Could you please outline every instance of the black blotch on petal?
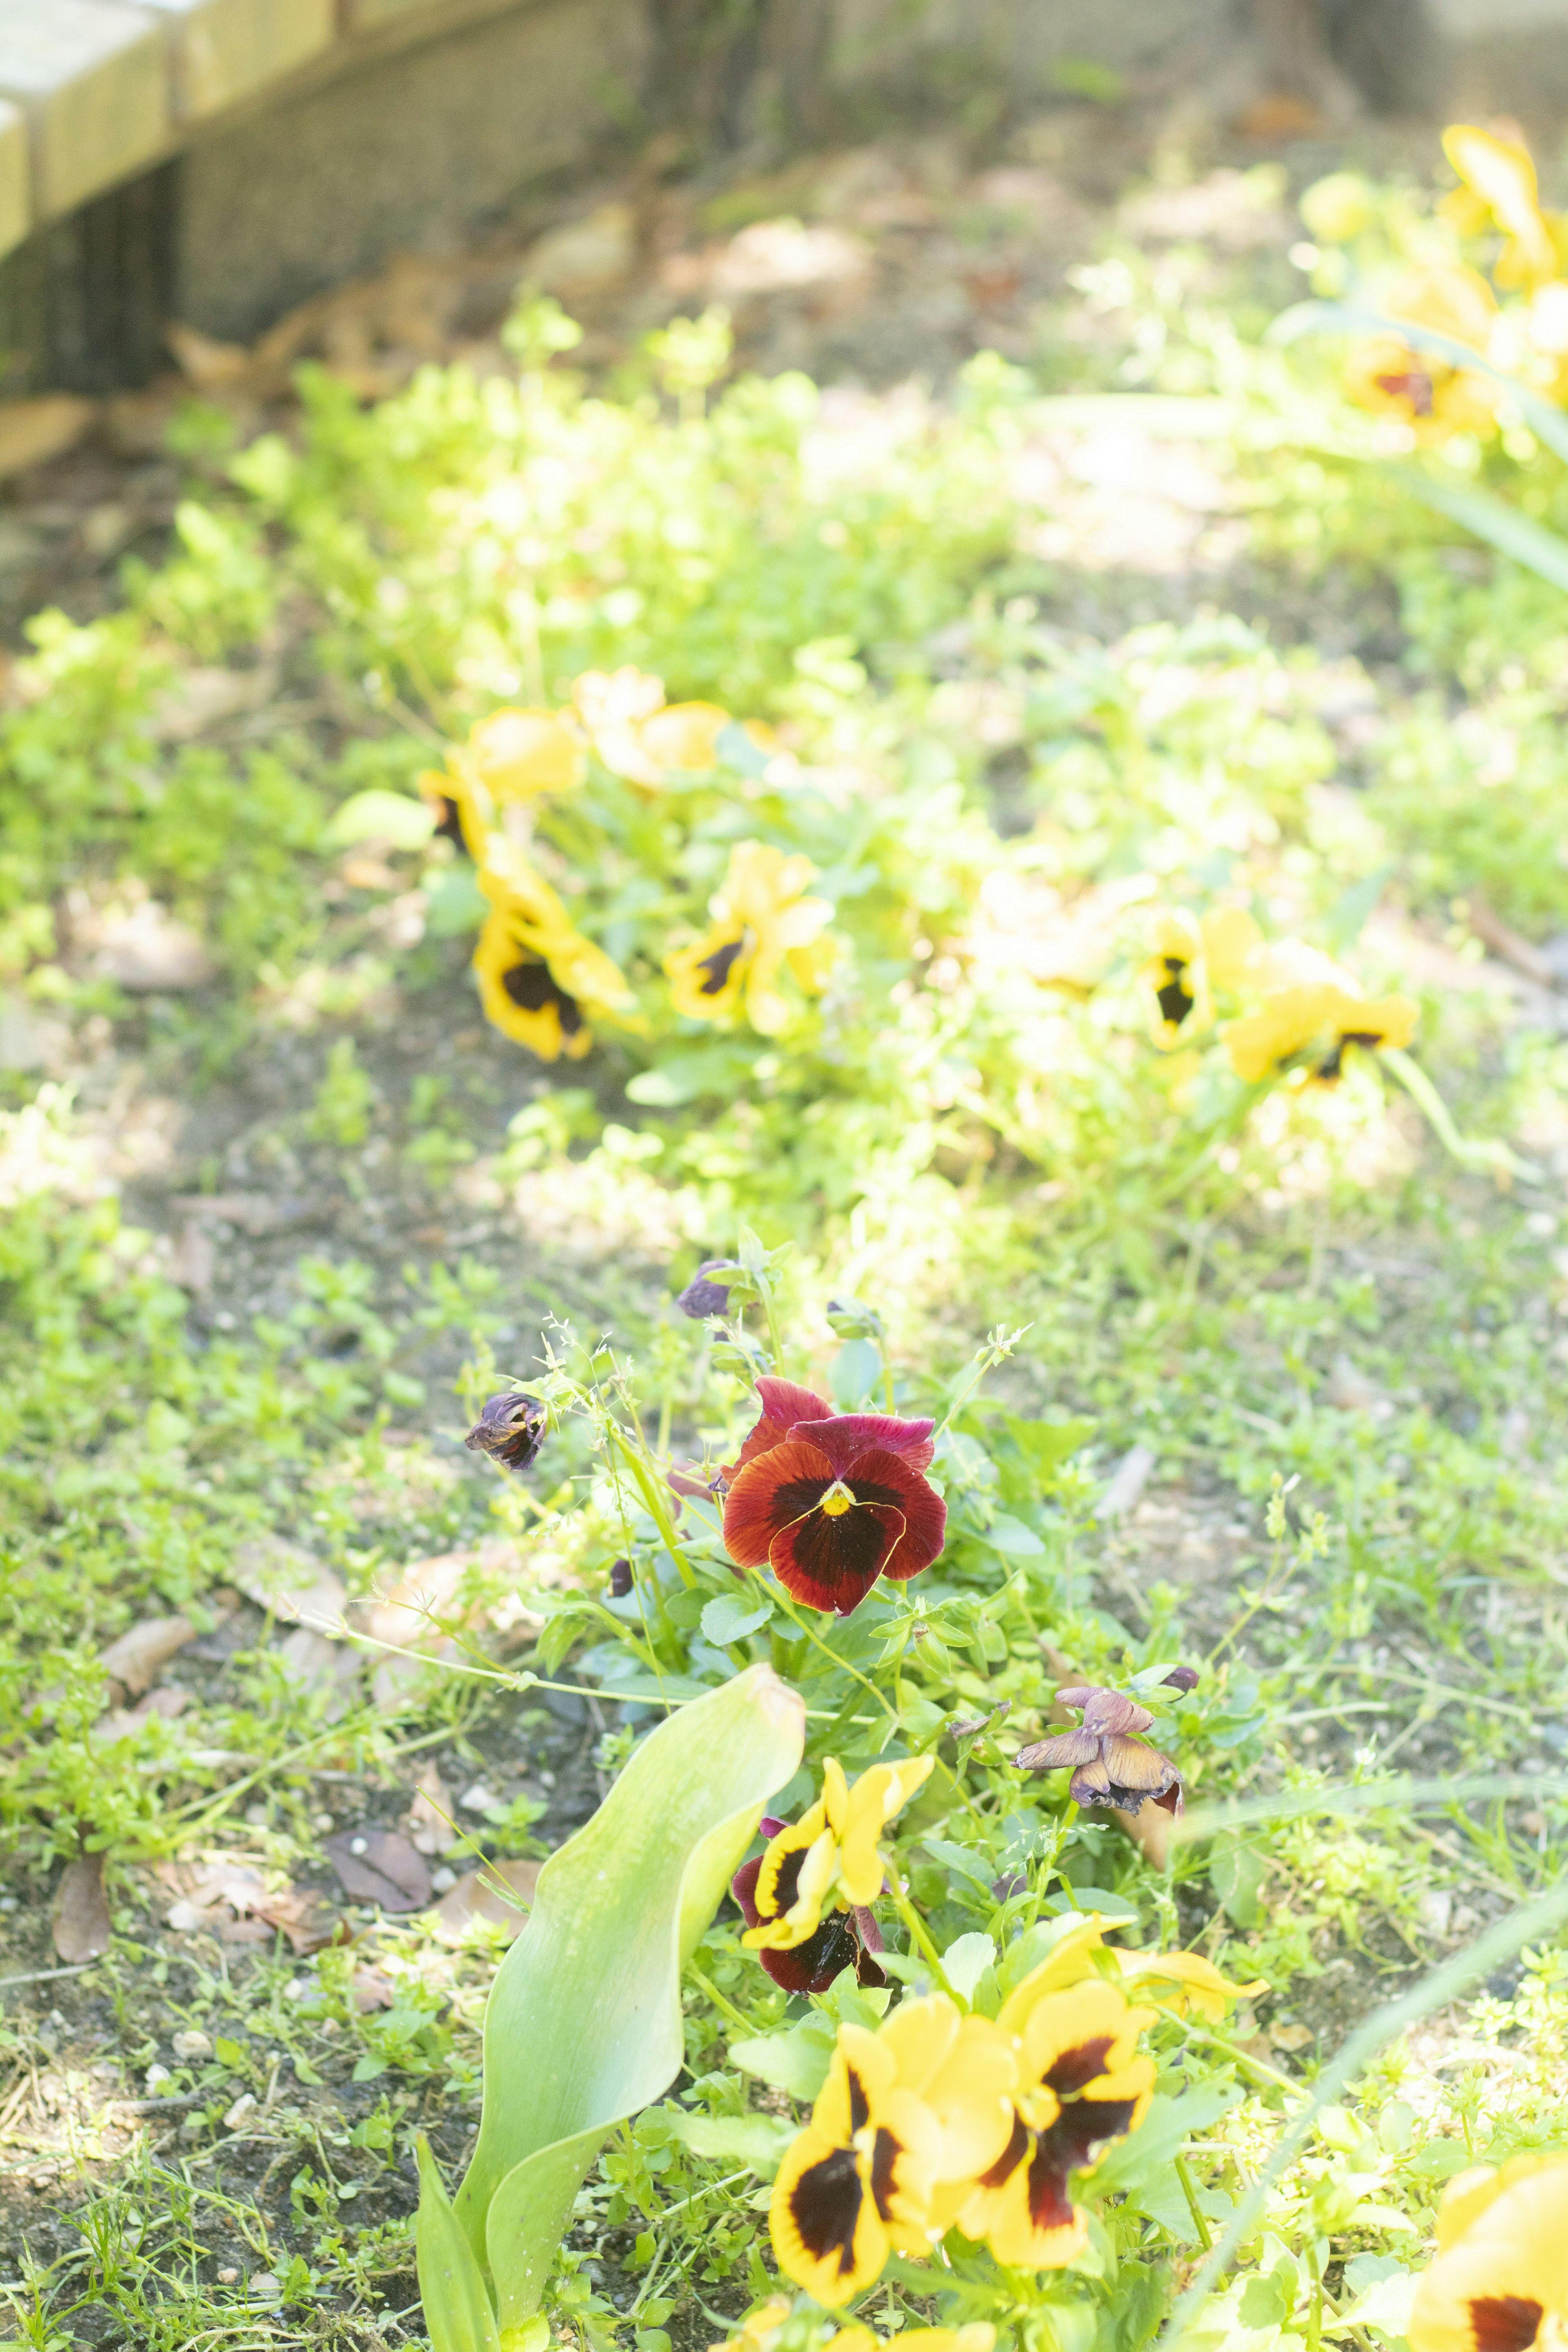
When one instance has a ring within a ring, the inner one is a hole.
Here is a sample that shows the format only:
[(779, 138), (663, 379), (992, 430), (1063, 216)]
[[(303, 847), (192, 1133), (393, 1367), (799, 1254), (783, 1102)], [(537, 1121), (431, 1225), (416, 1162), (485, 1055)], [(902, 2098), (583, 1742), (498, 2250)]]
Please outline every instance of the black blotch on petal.
[(789, 2213), (803, 2247), (815, 2260), (823, 2261), (837, 2253), (841, 2275), (853, 2270), (853, 2243), (863, 2196), (854, 2149), (839, 2148), (801, 2174), (789, 2192)]
[(1469, 2305), (1470, 2326), (1477, 2352), (1525, 2352), (1537, 2339), (1543, 2315), (1543, 2305), (1533, 2299), (1510, 2295), (1472, 2299)]
[(523, 1011), (539, 1013), (554, 1006), (563, 1035), (574, 1035), (582, 1027), (582, 1013), (575, 1000), (561, 988), (543, 961), (522, 961), (501, 974), (501, 984), (508, 997)]

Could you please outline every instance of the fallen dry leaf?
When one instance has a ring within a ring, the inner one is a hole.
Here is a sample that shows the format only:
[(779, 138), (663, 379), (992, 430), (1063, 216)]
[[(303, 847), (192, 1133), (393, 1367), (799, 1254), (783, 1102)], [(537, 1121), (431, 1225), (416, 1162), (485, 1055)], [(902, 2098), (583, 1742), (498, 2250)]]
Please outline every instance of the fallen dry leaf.
[(194, 1297), (204, 1297), (210, 1292), (217, 1267), (216, 1245), (201, 1225), (193, 1220), (183, 1226), (171, 1254), (168, 1271), (173, 1281)]
[(419, 1780), (407, 1818), (411, 1841), (417, 1851), (427, 1856), (444, 1854), (457, 1843), (457, 1833), (450, 1820), (454, 1801), (434, 1768), (428, 1768)]
[(362, 1659), (350, 1645), (306, 1624), (293, 1626), (277, 1645), (276, 1653), (291, 1685), (302, 1694), (329, 1693), (328, 1713), (340, 1712), (348, 1700), (349, 1686), (357, 1680), (362, 1671)]
[(232, 1571), (235, 1583), (250, 1600), (285, 1624), (299, 1624), (335, 1638), (342, 1638), (348, 1591), (340, 1580), (305, 1552), (285, 1543), (258, 1541), (244, 1545), (233, 1559)]
[(396, 1997), (396, 1989), (391, 1978), (379, 1969), (366, 1966), (356, 1970), (351, 1981), (351, 1993), (355, 2008), (363, 2013), (393, 2006)]
[(424, 1860), (408, 1839), (394, 1832), (371, 1830), (341, 1833), (326, 1841), (324, 1850), (347, 1894), (355, 1900), (374, 1902), (386, 1911), (400, 1913), (422, 1909), (429, 1904), (432, 1893), (429, 1874)]
[[(456, 1941), (476, 1917), (504, 1927), (510, 1941), (523, 1928), (542, 1864), (535, 1861), (504, 1861), (487, 1864), (483, 1872), (468, 1872), (458, 1878), (436, 1906), (437, 1934), (445, 1941)], [(504, 1900), (497, 1883), (502, 1882), (514, 1900)]]
[(52, 1937), (56, 1951), (63, 1962), (74, 1966), (98, 1958), (109, 1948), (112, 1928), (102, 1882), (104, 1861), (102, 1853), (91, 1853), (68, 1863), (57, 1890), (51, 1914)]
[(73, 447), (85, 435), (98, 413), (95, 402), (64, 394), (26, 400), (0, 403), (0, 478), (46, 461)]
[(134, 1697), (146, 1691), (158, 1670), (195, 1637), (196, 1628), (182, 1615), (140, 1621), (100, 1653), (100, 1663), (110, 1678)]

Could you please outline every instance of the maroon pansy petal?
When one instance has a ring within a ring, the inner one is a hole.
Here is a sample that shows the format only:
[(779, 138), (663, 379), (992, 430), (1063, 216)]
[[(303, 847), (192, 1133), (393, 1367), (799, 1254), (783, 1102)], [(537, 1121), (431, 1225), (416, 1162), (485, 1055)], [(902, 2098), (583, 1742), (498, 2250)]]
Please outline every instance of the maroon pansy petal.
[(832, 1466), (815, 1446), (780, 1444), (745, 1465), (733, 1479), (725, 1504), (723, 1532), (725, 1545), (732, 1559), (745, 1567), (759, 1567), (768, 1563), (771, 1546), (782, 1528), (813, 1510), (834, 1480)]
[(756, 1391), (763, 1411), (732, 1465), (725, 1465), (725, 1474), (732, 1479), (737, 1471), (763, 1454), (785, 1441), (797, 1422), (819, 1421), (833, 1414), (831, 1406), (815, 1392), (797, 1384), (767, 1374), (757, 1381)]
[(857, 1931), (857, 1914), (837, 1911), (826, 1916), (811, 1937), (789, 1951), (764, 1950), (757, 1955), (766, 1973), (782, 1988), (795, 1994), (826, 1992), (845, 1968), (853, 1966), (858, 1984), (885, 1986), (888, 1974)]
[(842, 1475), (859, 1454), (872, 1448), (896, 1454), (918, 1470), (927, 1467), (933, 1456), (933, 1422), (929, 1419), (904, 1419), (897, 1416), (858, 1413), (797, 1423), (792, 1433), (800, 1441), (817, 1444)]
[(858, 1500), (901, 1512), (905, 1526), (884, 1571), (889, 1578), (902, 1581), (923, 1570), (939, 1556), (945, 1539), (946, 1503), (906, 1459), (877, 1447), (859, 1454), (845, 1475), (845, 1481)]
[(761, 1921), (755, 1900), (755, 1891), (763, 1858), (758, 1856), (742, 1865), (731, 1881), (731, 1895), (742, 1913), (747, 1929), (755, 1928)]
[(858, 1505), (835, 1517), (815, 1507), (783, 1527), (773, 1538), (768, 1558), (774, 1572), (791, 1595), (814, 1609), (849, 1615), (872, 1588), (904, 1529), (900, 1512)]

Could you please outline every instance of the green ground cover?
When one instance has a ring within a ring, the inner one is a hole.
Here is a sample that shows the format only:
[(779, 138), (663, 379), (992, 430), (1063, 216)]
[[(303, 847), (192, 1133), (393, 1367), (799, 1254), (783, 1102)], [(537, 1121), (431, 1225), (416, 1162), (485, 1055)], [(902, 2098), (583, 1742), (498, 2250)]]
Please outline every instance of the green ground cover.
[[(480, 2018), (506, 1918), (429, 1911), (434, 1872), (540, 1860), (591, 1813), (653, 1719), (764, 1661), (806, 1694), (806, 1764), (773, 1806), (803, 1810), (831, 1755), (853, 1776), (892, 1751), (938, 1759), (895, 1834), (920, 1931), (984, 2008), (984, 1969), (1073, 1905), (1119, 1919), (1128, 1946), (1194, 1948), (1257, 1990), (1220, 2017), (1163, 2016), (1156, 2051), (1182, 2168), (1107, 2167), (1083, 2258), (1040, 2273), (889, 2271), (858, 2311), (876, 2329), (994, 2318), (1029, 2350), (1152, 2343), (1292, 2117), (1311, 2117), (1194, 2343), (1396, 2343), (1444, 2182), (1561, 2136), (1568, 2009), (1558, 1890), (1565, 1809), (1563, 1419), (1568, 1084), (1552, 961), (1565, 914), (1563, 593), (1444, 522), (1342, 404), (1333, 354), (1261, 340), (1290, 287), (1114, 235), (1036, 371), (984, 355), (944, 394), (824, 394), (801, 374), (729, 381), (720, 321), (652, 342), (637, 382), (592, 387), (551, 304), (519, 305), (506, 376), (432, 368), (375, 406), (307, 370), (296, 418), (239, 447), (216, 408), (181, 418), (178, 544), (104, 620), (37, 619), (0, 726), (4, 1586), (0, 1602), (6, 2300), (21, 2343), (417, 2343), (416, 2133), (457, 2180), (478, 2123)], [(684, 1980), (685, 2072), (606, 2141), (544, 2297), (552, 2340), (655, 2352), (717, 2341), (778, 2287), (766, 2185), (816, 2084), (779, 2040), (880, 2014), (863, 1989), (785, 1998), (722, 1912)], [(663, 1465), (732, 1461), (768, 1367), (857, 1407), (934, 1418), (951, 1539), (937, 1566), (836, 1622), (737, 1587), (694, 1496), (672, 1529)], [(499, 707), (589, 708), (580, 678), (629, 668), (729, 715), (710, 763), (647, 783), (592, 724), (580, 779), (491, 825), (618, 977), (590, 1055), (542, 1061), (485, 1024), (468, 970), (497, 855), (435, 830), (421, 776), (461, 785), (475, 728)], [(1054, 1692), (1184, 1663), (1200, 1675), (1159, 1720), (1192, 1807), (1232, 1811), (1168, 1853), (1012, 1759), (1060, 1725)], [(710, 905), (750, 843), (804, 866), (835, 948), (821, 970), (781, 966), (778, 1015), (681, 1011), (665, 965), (728, 937)], [(1199, 927), (1226, 912), (1336, 962), (1356, 1004), (1415, 1009), (1409, 1057), (1306, 1034), (1249, 1076), (1227, 1038), (1258, 999)], [(459, 1444), (484, 1398), (516, 1380), (551, 1406), (550, 1435), (516, 1478)], [(1516, 428), (1465, 477), (1550, 522), (1562, 466)], [(699, 1261), (743, 1255), (752, 1296), (730, 1323), (677, 1311)], [(1364, 2019), (1453, 1963), (1347, 2085), (1321, 2073)], [(1153, 991), (1175, 938), (1188, 1008), (1167, 1037)], [(138, 1630), (181, 1616), (180, 1646), (134, 1656)], [(1126, 536), (1173, 557), (1130, 587)], [(916, 1976), (924, 1948), (889, 1910), (884, 1933)]]

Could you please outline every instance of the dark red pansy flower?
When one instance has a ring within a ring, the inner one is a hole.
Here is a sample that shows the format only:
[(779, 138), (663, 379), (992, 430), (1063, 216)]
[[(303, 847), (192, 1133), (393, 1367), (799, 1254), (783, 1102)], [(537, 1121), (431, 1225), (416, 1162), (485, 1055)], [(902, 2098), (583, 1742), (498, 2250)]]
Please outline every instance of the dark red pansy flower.
[(625, 1558), (617, 1558), (611, 1562), (608, 1578), (608, 1590), (612, 1597), (624, 1598), (629, 1595), (633, 1589), (634, 1578), (630, 1560)]
[(726, 1496), (723, 1529), (726, 1549), (741, 1567), (771, 1567), (791, 1595), (815, 1608), (846, 1616), (855, 1609), (881, 1575), (903, 1581), (925, 1569), (941, 1553), (945, 1535), (945, 1504), (907, 1457), (880, 1445), (838, 1438), (818, 1443), (819, 1433), (873, 1416), (845, 1416), (837, 1423), (816, 1423), (811, 1443), (801, 1432), (741, 1467)]
[[(886, 1948), (870, 1907), (859, 1906), (826, 1914), (816, 1930), (801, 1944), (788, 1950), (762, 1949), (755, 1954), (771, 1978), (788, 1992), (818, 1993), (826, 1991), (846, 1966), (854, 1966), (860, 1985), (886, 1985), (888, 1974), (876, 1957)], [(742, 1865), (732, 1879), (731, 1892), (750, 1929), (764, 1922), (756, 1899), (757, 1883), (765, 1857), (760, 1856)], [(780, 1916), (795, 1901), (804, 1849), (785, 1856), (767, 1917)], [(779, 1818), (764, 1816), (759, 1825), (760, 1833), (770, 1842), (790, 1825)]]
[(695, 1276), (678, 1295), (675, 1303), (679, 1312), (692, 1319), (703, 1319), (727, 1314), (730, 1286), (711, 1279), (715, 1274), (727, 1270), (733, 1274), (737, 1272), (734, 1262), (722, 1259), (709, 1259), (701, 1262)]

